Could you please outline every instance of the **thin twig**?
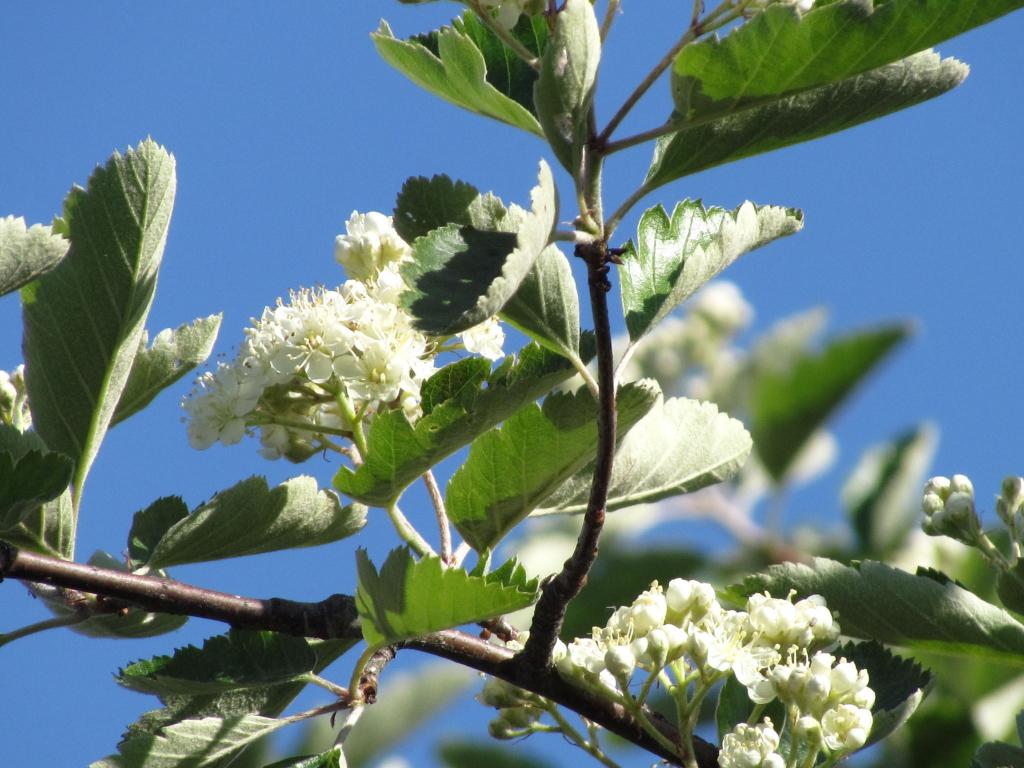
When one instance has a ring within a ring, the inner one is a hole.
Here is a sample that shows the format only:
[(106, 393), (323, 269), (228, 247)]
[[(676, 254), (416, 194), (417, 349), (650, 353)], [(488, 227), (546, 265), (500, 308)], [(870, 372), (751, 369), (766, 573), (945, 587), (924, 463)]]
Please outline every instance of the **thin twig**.
[(451, 532), (449, 520), (446, 511), (444, 498), (432, 470), (427, 470), (422, 477), (435, 511), (439, 532), (440, 556), (445, 563), (451, 565), (453, 561)]
[(402, 540), (408, 544), (420, 557), (436, 556), (436, 552), (405, 516), (396, 503), (388, 504), (387, 511), (388, 515), (396, 531)]
[(621, 0), (608, 0), (606, 10), (600, 29), (600, 36), (602, 43), (606, 41), (614, 21), (619, 11)]
[(5, 633), (0, 633), (0, 647), (16, 640), (51, 629), (72, 626), (83, 622), (90, 618), (89, 614), (84, 612), (58, 616), (45, 620)]
[(604, 242), (578, 244), (575, 253), (586, 261), (597, 351), (598, 380), (600, 388), (598, 404), (598, 440), (593, 482), (581, 530), (574, 551), (559, 573), (545, 583), (533, 617), (530, 636), (516, 663), (525, 669), (536, 670), (549, 667), (552, 653), (563, 623), (568, 603), (579, 593), (597, 556), (599, 539), (603, 526), (616, 440), (616, 420), (613, 352), (607, 296), (610, 285), (607, 278), (610, 255)]

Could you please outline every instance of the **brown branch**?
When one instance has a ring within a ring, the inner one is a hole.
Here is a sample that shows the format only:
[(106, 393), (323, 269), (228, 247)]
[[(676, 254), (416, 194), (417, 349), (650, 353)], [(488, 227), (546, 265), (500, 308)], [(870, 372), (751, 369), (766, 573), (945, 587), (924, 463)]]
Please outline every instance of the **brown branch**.
[(20, 550), (0, 541), (0, 580), (7, 577), (65, 588), (100, 596), (100, 610), (110, 612), (127, 607), (138, 607), (154, 612), (199, 617), (224, 622), (239, 628), (268, 630), (293, 635), (326, 639), (362, 637), (354, 600), (351, 596), (337, 594), (315, 603), (300, 602), (276, 598), (265, 599), (247, 598), (197, 587), (173, 580), (154, 576), (145, 576), (66, 561)]
[[(242, 628), (275, 631), (291, 635), (326, 639), (362, 637), (353, 597), (335, 594), (320, 602), (308, 603), (275, 598), (255, 599), (204, 589), (177, 581), (69, 562), (20, 550), (0, 540), (0, 582), (6, 577), (97, 596), (99, 610), (108, 611), (136, 607), (151, 611), (211, 619)], [(397, 648), (407, 648), (441, 657), (502, 679), (556, 702), (639, 746), (679, 765), (680, 755), (671, 754), (657, 743), (622, 707), (564, 681), (551, 666), (534, 671), (514, 662), (511, 651), (460, 631), (445, 630), (380, 650), (367, 664), (359, 684), (367, 701), (375, 693), (378, 675), (394, 657)], [(695, 755), (700, 768), (717, 766), (717, 747), (695, 738)], [(678, 741), (678, 733), (667, 722), (655, 720), (671, 741)]]
[(607, 297), (610, 286), (607, 276), (610, 262), (618, 256), (602, 242), (577, 244), (576, 255), (586, 260), (597, 350), (599, 393), (597, 425), (598, 432), (597, 451), (592, 487), (581, 530), (574, 551), (559, 573), (545, 583), (534, 613), (529, 639), (515, 662), (531, 674), (550, 666), (552, 653), (562, 627), (568, 603), (581, 591), (598, 553), (598, 544), (604, 522), (616, 440), (616, 419), (614, 369), (611, 333)]

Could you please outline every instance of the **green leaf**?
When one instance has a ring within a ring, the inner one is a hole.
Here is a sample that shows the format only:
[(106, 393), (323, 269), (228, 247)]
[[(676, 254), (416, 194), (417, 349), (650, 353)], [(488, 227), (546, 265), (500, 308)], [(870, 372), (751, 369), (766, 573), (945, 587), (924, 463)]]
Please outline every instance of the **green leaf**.
[(254, 476), (216, 495), (188, 516), (173, 524), (156, 543), (146, 564), (150, 569), (185, 563), (208, 561), (274, 551), (320, 545), (342, 539), (359, 531), (366, 522), (366, 509), (358, 505), (342, 506), (337, 496), (329, 490), (319, 490), (313, 477), (302, 476), (291, 479), (273, 489), (269, 488), (264, 478)]
[(23, 217), (0, 217), (0, 295), (4, 295), (20, 288), (53, 269), (64, 257), (68, 250), (69, 242), (59, 235), (53, 234), (50, 227), (38, 224), (27, 227)]
[(147, 347), (145, 332), (140, 342), (139, 350), (111, 421), (111, 427), (143, 409), (162, 391), (180, 379), (206, 360), (211, 353), (222, 321), (222, 315), (218, 314), (195, 320), (176, 329), (166, 329), (157, 334), (151, 346)]
[(740, 256), (773, 240), (799, 231), (803, 225), (803, 214), (797, 210), (777, 207), (758, 207), (748, 202), (731, 212), (717, 207), (706, 209), (700, 201), (687, 200), (677, 204), (670, 217), (662, 206), (658, 205), (643, 212), (638, 227), (638, 247), (628, 243), (619, 268), (623, 307), (631, 340), (636, 342), (706, 282), (713, 278)]
[[(751, 451), (751, 440), (742, 423), (719, 411), (715, 404), (682, 398), (673, 398), (656, 403), (647, 414), (626, 436), (618, 448), (613, 468), (607, 505), (609, 511), (692, 492), (731, 478), (741, 469)], [(588, 468), (570, 479), (545, 500), (537, 514), (562, 513), (579, 513), (585, 511), (592, 481), (592, 470)]]
[(378, 52), (384, 60), (421, 88), (455, 105), (476, 113), (490, 117), (526, 131), (542, 135), (541, 127), (531, 112), (488, 82), (486, 60), (470, 35), (457, 29), (445, 27), (436, 32), (432, 42), (436, 49), (436, 54), (421, 40), (404, 41), (396, 38), (387, 22), (382, 20), (378, 30), (371, 35)]
[(1004, 606), (1018, 614), (1024, 615), (1024, 561), (1019, 560), (1011, 569), (999, 572), (996, 583), (997, 595)]
[(555, 768), (555, 764), (529, 753), (525, 753), (521, 745), (517, 744), (514, 748), (497, 746), (486, 742), (448, 741), (438, 745), (438, 756), (444, 768), (479, 768), (484, 765), (490, 768)]
[(889, 325), (873, 330), (854, 333), (831, 341), (820, 354), (807, 354), (786, 370), (764, 371), (756, 379), (752, 400), (751, 430), (755, 448), (763, 465), (775, 481), (781, 481), (790, 465), (805, 443), (868, 374), (900, 343), (909, 336), (909, 328), (904, 325)]
[(971, 768), (1024, 768), (1024, 749), (1001, 742), (989, 742), (981, 746), (971, 762)]
[(174, 200), (175, 174), (173, 157), (150, 139), (123, 155), (117, 153), (91, 176), (87, 189), (74, 188), (65, 201), (63, 219), (55, 222), (54, 231), (67, 237), (71, 244), (67, 257), (53, 270), (22, 289), (27, 387), (35, 429), (50, 448), (71, 457), (76, 465), (74, 482), (75, 503), (113, 415), (135, 358), (153, 296)]
[(541, 59), (540, 73), (534, 88), (534, 104), (544, 133), (556, 156), (566, 169), (575, 174), (580, 166), (580, 158), (589, 134), (589, 118), (602, 48), (600, 30), (591, 2), (587, 0), (566, 0), (554, 18), (554, 28)]
[(362, 465), (355, 471), (342, 467), (334, 479), (335, 488), (353, 499), (371, 505), (386, 506), (398, 497), (405, 488), (431, 467), (574, 374), (576, 370), (563, 358), (532, 344), (520, 351), (518, 357), (506, 357), (494, 371), (488, 375), (489, 363), (478, 359), (469, 359), (447, 366), (430, 378), (423, 386), (424, 415), (413, 427), (401, 411), (390, 411), (375, 416), (369, 429), (367, 454)]
[(172, 656), (159, 656), (133, 663), (118, 672), (117, 681), (124, 687), (141, 692), (162, 695), (215, 693), (287, 682), (312, 671), (317, 661), (317, 656), (304, 639), (275, 633), (232, 629), (226, 634), (208, 638), (201, 649), (190, 645), (176, 650)]
[(393, 219), (395, 229), (404, 241), (410, 243), (434, 230), (451, 223), (470, 224), (472, 220), (470, 212), (480, 197), (478, 189), (472, 185), (459, 180), (452, 180), (448, 175), (436, 175), (428, 179), (424, 177), (412, 177), (406, 180), (396, 200)]
[[(538, 76), (537, 71), (505, 45), (490, 28), (485, 25), (474, 12), (468, 11), (453, 21), (453, 27), (471, 39), (484, 57), (487, 72), (486, 76), (488, 83), (532, 113), (534, 109), (534, 85)], [(539, 58), (545, 49), (549, 36), (547, 21), (542, 15), (528, 15), (524, 14), (509, 32), (530, 53)], [(431, 35), (429, 41), (423, 41), (436, 53), (436, 35)]]
[(393, 749), (414, 731), (439, 714), (480, 678), (465, 667), (446, 663), (430, 665), (416, 670), (386, 677), (376, 703), (362, 714), (345, 740), (344, 747), (350, 768), (360, 768)]
[(0, 532), (17, 526), (44, 503), (55, 499), (69, 486), (74, 467), (68, 458), (58, 453), (29, 449), (14, 453), (0, 449)]
[[(251, 714), (273, 717), (278, 717), (305, 686), (303, 682), (288, 682), (275, 685), (237, 690), (214, 694), (190, 695), (162, 695), (163, 708), (147, 712), (128, 728), (125, 738), (158, 734), (162, 728), (182, 720), (209, 717), (228, 719)], [(320, 673), (330, 664), (356, 644), (356, 639), (322, 641), (310, 639), (306, 642), (316, 652), (317, 661), (313, 672)]]
[(893, 645), (957, 655), (990, 657), (1018, 667), (1024, 662), (1024, 627), (1006, 612), (938, 574), (911, 574), (874, 561), (865, 561), (848, 566), (823, 558), (813, 558), (809, 564), (788, 564), (773, 566), (763, 573), (745, 578), (742, 584), (730, 588), (730, 594), (744, 599), (752, 593), (767, 591), (777, 597), (784, 597), (793, 589), (802, 598), (814, 594), (822, 595), (831, 609), (836, 612), (844, 635)]
[(156, 546), (171, 527), (188, 517), (189, 509), (180, 497), (172, 496), (159, 498), (145, 509), (135, 513), (128, 536), (128, 557), (134, 568), (142, 566), (149, 561)]
[[(715, 717), (719, 742), (739, 724), (747, 722), (755, 707), (749, 696), (747, 688), (734, 677), (730, 675), (720, 690), (716, 706)], [(781, 731), (786, 715), (785, 705), (776, 698), (761, 712), (758, 723), (766, 717), (770, 718), (775, 728)]]
[(459, 568), (449, 568), (437, 557), (427, 557), (416, 562), (404, 547), (392, 551), (379, 573), (363, 549), (357, 550), (358, 573), (357, 606), (362, 623), (363, 636), (369, 646), (375, 648), (440, 630), (499, 616), (531, 605), (538, 596), (538, 580), (528, 581), (525, 571), (514, 560), (486, 576), (474, 576)]
[(941, 59), (935, 52), (927, 51), (834, 84), (823, 86), (694, 125), (680, 124), (680, 130), (658, 140), (644, 187), (647, 193), (676, 179), (726, 163), (825, 136), (921, 103), (956, 88), (966, 77), (970, 68), (953, 58)]
[(403, 266), (400, 272), (410, 288), (401, 297), (402, 304), (410, 313), (418, 329), (436, 335), (447, 335), (468, 329), (498, 313), (513, 296), (549, 242), (557, 220), (558, 206), (557, 195), (550, 168), (541, 160), (538, 186), (531, 191), (531, 212), (512, 206), (504, 216), (493, 221), (491, 227), (483, 229), (483, 220), (471, 225), (452, 223), (434, 230), (413, 243), (413, 260)]
[(1021, 0), (883, 0), (873, 3), (862, 0), (844, 0), (822, 4), (804, 15), (788, 4), (773, 5), (722, 39), (715, 37), (683, 48), (675, 60), (672, 73), (673, 91), (678, 111), (689, 118), (732, 111), (819, 86), (835, 83), (909, 56), (994, 19), (1024, 5)]
[(221, 759), (237, 753), (255, 741), (289, 724), (290, 720), (268, 718), (256, 715), (226, 718), (208, 718), (185, 720), (165, 727), (159, 735), (145, 735), (130, 737), (118, 745), (118, 753), (91, 764), (91, 768), (206, 768)]
[(869, 448), (862, 456), (843, 487), (841, 495), (843, 505), (851, 521), (862, 552), (877, 556), (889, 554), (901, 545), (917, 521), (919, 514), (919, 504), (914, 503), (919, 496), (923, 477), (933, 457), (937, 438), (936, 431), (931, 425), (923, 425), (900, 436), (889, 442)]
[(319, 755), (310, 755), (290, 758), (274, 763), (265, 768), (344, 768), (348, 765), (341, 747), (337, 746)]
[(71, 559), (74, 548), (74, 514), (72, 506), (70, 490), (65, 490), (60, 496), (28, 513), (16, 527), (0, 530), (0, 539), (23, 549), (67, 560)]
[(902, 725), (915, 711), (934, 683), (934, 676), (912, 660), (897, 657), (876, 642), (845, 644), (831, 653), (835, 656), (854, 662), (858, 669), (868, 670), (869, 684), (875, 694), (875, 701), (872, 707), (873, 724), (866, 746), (882, 740)]
[[(88, 637), (120, 639), (135, 639), (159, 636), (179, 629), (188, 621), (188, 616), (176, 615), (168, 613), (153, 613), (140, 609), (132, 608), (124, 612), (113, 613), (98, 611), (85, 621), (68, 627), (74, 632)], [(110, 554), (102, 551), (95, 551), (86, 563), (97, 567), (124, 572), (128, 570), (124, 563)], [(39, 594), (43, 601), (56, 616), (67, 616), (75, 611), (66, 602), (52, 598), (45, 594)], [(83, 598), (84, 604), (80, 607), (87, 611), (98, 608), (95, 597), (90, 595)]]
[[(541, 406), (532, 403), (519, 411), (501, 426), (483, 435), (472, 443), (466, 463), (453, 474), (446, 491), (446, 508), (450, 519), (464, 539), (478, 552), (490, 551), (516, 525), (527, 517), (539, 504), (565, 481), (593, 460), (597, 446), (597, 404), (589, 390), (583, 389), (574, 394), (558, 393), (549, 395)], [(617, 393), (618, 429), (624, 434), (649, 411), (658, 396), (657, 386), (648, 380), (624, 386)]]
[(543, 346), (571, 360), (578, 369), (584, 366), (579, 356), (580, 334), (579, 301), (576, 286), (569, 263), (557, 246), (550, 245), (545, 248), (511, 300), (506, 304), (501, 314), (502, 319), (513, 325)]

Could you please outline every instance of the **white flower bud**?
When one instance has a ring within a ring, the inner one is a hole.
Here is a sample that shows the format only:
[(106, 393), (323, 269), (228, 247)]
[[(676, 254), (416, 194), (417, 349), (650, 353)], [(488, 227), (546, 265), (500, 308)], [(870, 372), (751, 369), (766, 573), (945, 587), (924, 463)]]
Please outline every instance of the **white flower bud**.
[(650, 589), (640, 594), (633, 603), (629, 610), (629, 619), (632, 623), (633, 630), (636, 635), (641, 636), (646, 634), (653, 629), (662, 625), (665, 621), (667, 610), (666, 598), (656, 581)]
[(944, 502), (950, 492), (950, 487), (951, 483), (949, 478), (941, 476), (937, 476), (928, 480), (925, 486), (924, 495), (933, 494), (939, 496)]
[(774, 730), (771, 720), (766, 718), (763, 723), (753, 726), (741, 723), (723, 738), (719, 757), (719, 768), (782, 768), (786, 763), (776, 751), (780, 741), (779, 734)]
[(950, 494), (959, 493), (964, 493), (973, 498), (974, 494), (973, 484), (967, 476), (961, 474), (957, 474), (950, 478)]
[(671, 643), (666, 633), (659, 627), (648, 633), (646, 637), (648, 643), (646, 655), (655, 669), (661, 669), (666, 663)]
[(636, 658), (628, 646), (612, 646), (605, 654), (605, 665), (609, 672), (619, 681), (624, 684), (630, 679), (635, 669), (637, 662)]

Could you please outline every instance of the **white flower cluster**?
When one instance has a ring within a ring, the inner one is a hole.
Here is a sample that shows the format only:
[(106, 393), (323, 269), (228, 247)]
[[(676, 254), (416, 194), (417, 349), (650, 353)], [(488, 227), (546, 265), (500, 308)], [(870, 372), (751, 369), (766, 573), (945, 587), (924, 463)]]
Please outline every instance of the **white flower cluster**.
[(20, 365), (10, 372), (0, 370), (0, 423), (10, 424), (23, 432), (32, 427), (32, 419), (28, 403), (26, 386), (24, 376), (24, 365)]
[[(873, 696), (866, 670), (858, 670), (854, 664), (819, 650), (835, 642), (840, 630), (823, 598), (817, 595), (796, 601), (757, 593), (748, 599), (745, 611), (726, 610), (719, 602), (711, 585), (674, 578), (665, 589), (655, 583), (629, 606), (617, 608), (603, 628), (594, 628), (591, 636), (557, 647), (554, 661), (561, 675), (630, 706), (632, 677), (638, 669), (646, 672), (649, 682), (668, 672), (678, 683), (677, 694), (686, 697), (689, 681), (700, 680), (705, 689), (731, 675), (747, 688), (751, 701), (760, 705), (779, 699), (786, 706), (789, 718), (810, 749), (828, 748), (833, 754), (851, 752), (864, 744), (871, 729)], [(770, 725), (738, 728), (724, 752), (723, 766), (782, 766), (773, 755), (778, 736)], [(684, 704), (691, 712), (697, 702)]]
[[(201, 376), (193, 393), (184, 400), (190, 444), (201, 450), (215, 443), (236, 444), (250, 428), (259, 428), (264, 456), (302, 461), (325, 444), (327, 435), (350, 436), (357, 425), (380, 410), (402, 407), (411, 419), (419, 415), (420, 384), (435, 370), (434, 359), (444, 339), (428, 338), (413, 327), (411, 318), (398, 304), (405, 287), (398, 267), (411, 256), (411, 250), (395, 231), (390, 217), (374, 212), (366, 214), (353, 213), (347, 224), (347, 233), (336, 238), (335, 256), (352, 278), (336, 289), (305, 289), (292, 292), (287, 303), (281, 301), (254, 320), (235, 359)], [(501, 358), (504, 335), (494, 318), (460, 335), (462, 348), (492, 359)]]
[(925, 533), (935, 536), (948, 536), (972, 547), (977, 543), (981, 535), (981, 524), (975, 509), (974, 487), (969, 478), (963, 475), (955, 475), (950, 478), (940, 476), (931, 478), (926, 484), (922, 500), (922, 509), (924, 516), (922, 527)]
[(721, 745), (718, 762), (721, 768), (785, 768), (785, 759), (777, 752), (781, 737), (775, 730), (770, 719), (766, 718), (764, 722), (753, 726), (741, 723), (731, 732), (725, 735)]

